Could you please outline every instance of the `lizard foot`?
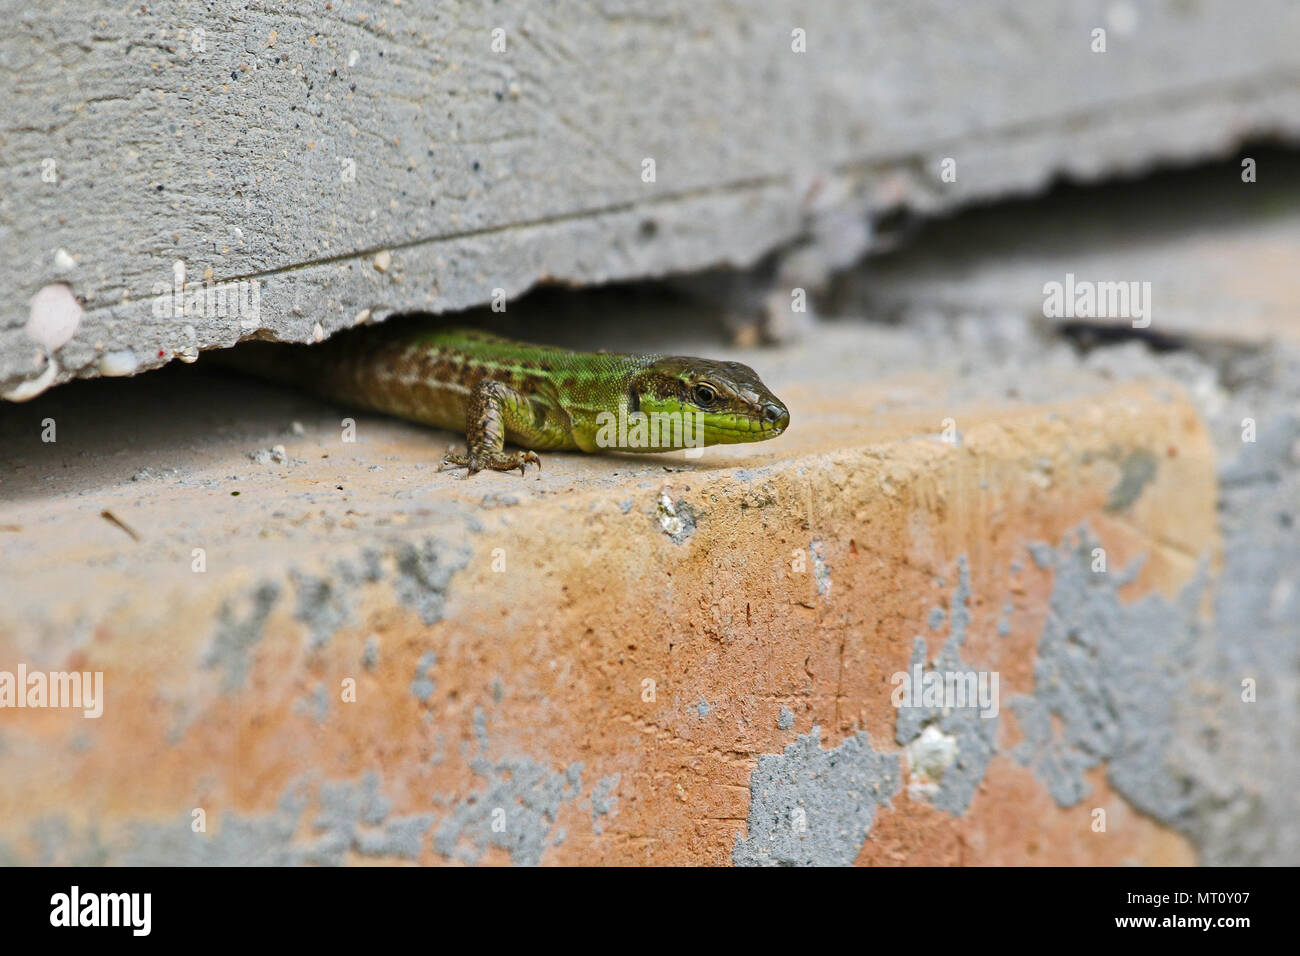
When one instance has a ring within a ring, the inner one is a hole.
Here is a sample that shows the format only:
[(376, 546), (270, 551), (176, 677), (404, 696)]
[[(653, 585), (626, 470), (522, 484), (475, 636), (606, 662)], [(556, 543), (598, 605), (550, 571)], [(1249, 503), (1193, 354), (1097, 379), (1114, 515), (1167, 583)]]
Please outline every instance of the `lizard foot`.
[(520, 469), (521, 475), (525, 474), (527, 463), (536, 464), (540, 471), (541, 465), (540, 457), (534, 451), (523, 451), (511, 454), (501, 453), (489, 453), (477, 456), (470, 454), (449, 454), (445, 456), (437, 471), (462, 467), (467, 468), (467, 476), (474, 474), (486, 468), (498, 471), (510, 471), (516, 468)]

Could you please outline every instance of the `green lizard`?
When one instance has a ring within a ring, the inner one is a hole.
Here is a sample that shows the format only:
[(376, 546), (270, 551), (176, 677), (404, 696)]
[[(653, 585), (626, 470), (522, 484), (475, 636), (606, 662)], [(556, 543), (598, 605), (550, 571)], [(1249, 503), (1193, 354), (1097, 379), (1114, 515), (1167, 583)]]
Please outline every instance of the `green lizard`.
[[(783, 434), (789, 423), (789, 412), (749, 367), (739, 363), (667, 355), (582, 352), (517, 342), (478, 330), (462, 328), (416, 329), (384, 326), (341, 334), (319, 345), (298, 347), (292, 361), (280, 362), (273, 354), (244, 368), (275, 379), (288, 378), (326, 398), (447, 429), (466, 430), (467, 454), (447, 454), (439, 469), (462, 466), (471, 475), (485, 469), (507, 471), (541, 463), (535, 450), (658, 451), (764, 440)], [(507, 441), (526, 450), (507, 454)]]

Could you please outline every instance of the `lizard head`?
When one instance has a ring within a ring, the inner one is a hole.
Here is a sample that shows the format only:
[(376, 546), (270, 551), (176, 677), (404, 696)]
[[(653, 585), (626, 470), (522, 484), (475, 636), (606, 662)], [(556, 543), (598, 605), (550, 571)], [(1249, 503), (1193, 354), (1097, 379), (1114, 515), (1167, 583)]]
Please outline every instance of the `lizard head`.
[[(647, 414), (676, 416), (688, 422), (688, 436), (696, 436), (693, 444), (725, 444), (760, 441), (780, 436), (789, 425), (789, 410), (767, 387), (750, 367), (736, 362), (725, 362), (689, 357), (662, 357), (650, 364), (632, 385), (638, 410)], [(692, 441), (677, 446), (690, 447)]]

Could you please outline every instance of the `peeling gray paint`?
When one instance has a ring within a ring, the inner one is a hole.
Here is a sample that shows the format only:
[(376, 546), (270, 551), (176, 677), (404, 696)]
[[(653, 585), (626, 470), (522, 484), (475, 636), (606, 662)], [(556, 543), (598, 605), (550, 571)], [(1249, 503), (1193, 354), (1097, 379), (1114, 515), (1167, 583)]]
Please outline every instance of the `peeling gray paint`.
[[(995, 752), (999, 717), (986, 717), (978, 707), (945, 708), (912, 705), (898, 707), (895, 732), (897, 743), (906, 746), (916, 740), (930, 725), (956, 741), (957, 753), (930, 795), (932, 806), (955, 815), (965, 814)], [(958, 582), (951, 599), (949, 636), (930, 670), (943, 673), (976, 671), (965, 663), (960, 654), (971, 619), (969, 604), (971, 593), (969, 562), (964, 554), (958, 560)], [(926, 640), (918, 636), (914, 641), (909, 671), (925, 666)]]
[(453, 546), (433, 538), (426, 538), (418, 544), (402, 543), (397, 546), (395, 553), (397, 567), (394, 585), (400, 601), (417, 612), (426, 625), (432, 625), (441, 620), (445, 611), (446, 593), (453, 575), (467, 565), (471, 554), (468, 545)]
[(865, 731), (848, 738), (838, 747), (828, 750), (821, 748), (821, 728), (815, 725), (807, 735), (800, 736), (779, 755), (761, 755), (751, 775), (748, 835), (736, 838), (732, 859), (737, 866), (811, 865), (844, 866), (855, 861), (869, 832), (879, 805), (889, 800), (899, 790), (899, 757), (875, 752)]
[(1168, 760), (1177, 724), (1195, 708), (1191, 684), (1197, 663), (1201, 627), (1197, 610), (1205, 585), (1204, 571), (1172, 602), (1155, 593), (1125, 604), (1117, 593), (1140, 571), (1140, 560), (1125, 569), (1098, 574), (1091, 571), (1091, 550), (1099, 544), (1085, 526), (1064, 541), (1054, 558), (1054, 580), (1047, 621), (1038, 643), (1034, 693), (1009, 701), (1025, 738), (1012, 754), (1034, 770), (1059, 805), (1074, 806), (1091, 792), (1083, 774), (1106, 761), (1109, 782), (1140, 810), (1171, 824), (1188, 813), (1189, 790)]
[[(128, 825), (128, 836), (111, 862), (124, 865), (236, 866), (343, 865), (351, 852), (375, 858), (417, 860), (423, 838), (433, 823), (432, 814), (393, 817), (377, 773), (368, 773), (358, 781), (332, 781), (315, 786), (308, 777), (288, 787), (273, 811), (253, 816), (223, 813), (217, 826), (202, 834), (191, 830), (192, 817), (188, 809), (173, 823), (136, 823)], [(303, 815), (312, 802), (313, 790), (320, 808), (303, 835)]]
[(1155, 478), (1158, 468), (1158, 462), (1154, 454), (1145, 449), (1134, 449), (1120, 462), (1121, 480), (1111, 491), (1105, 509), (1114, 512), (1128, 509), (1141, 495), (1146, 486)]
[(328, 715), (329, 709), (329, 697), (326, 688), (323, 684), (317, 684), (310, 696), (299, 699), (295, 705), (295, 711), (310, 716), (319, 724), (324, 722)]
[(810, 543), (809, 551), (812, 562), (818, 595), (824, 598), (829, 595), (832, 584), (829, 567), (825, 559), (823, 541), (815, 540)]
[[(475, 729), (480, 751), (469, 761), (475, 773), (487, 781), (484, 787), (457, 802), (451, 813), (440, 822), (434, 837), (434, 847), (440, 855), (467, 863), (478, 863), (490, 845), (504, 849), (516, 864), (539, 865), (546, 847), (551, 844), (551, 835), (560, 807), (576, 799), (581, 786), (582, 763), (575, 762), (562, 772), (550, 769), (528, 756), (508, 756), (494, 761), (487, 756), (486, 716), (480, 708), (475, 711)], [(494, 829), (494, 818), (505, 821), (502, 829)]]
[(617, 790), (622, 774), (616, 773), (601, 778), (593, 789), (591, 796), (593, 830), (598, 835), (603, 833), (603, 825), (600, 818), (607, 816), (612, 817), (617, 814)]
[(290, 573), (298, 598), (294, 617), (307, 625), (311, 635), (310, 650), (322, 650), (337, 630), (354, 621), (359, 597), (358, 591), (363, 579), (363, 573), (348, 562), (340, 560), (333, 567), (332, 574), (325, 577), (317, 577), (295, 570)]
[(429, 673), (437, 662), (437, 654), (430, 650), (423, 653), (417, 663), (411, 686), (411, 693), (422, 703), (426, 703), (435, 691), (435, 684)]
[(1028, 545), (1028, 549), (1035, 566), (1042, 570), (1050, 569), (1053, 565), (1054, 561), (1054, 550), (1051, 545), (1043, 542), (1035, 542)]
[(280, 586), (272, 582), (263, 582), (254, 589), (251, 596), (251, 608), (242, 618), (238, 618), (230, 601), (223, 604), (219, 612), (216, 633), (201, 663), (204, 668), (218, 668), (224, 671), (223, 692), (228, 693), (242, 688), (245, 684), (249, 662), (249, 651), (261, 638), (266, 621), (280, 594)]
[(787, 706), (782, 705), (779, 711), (777, 721), (778, 729), (785, 730), (790, 730), (794, 724), (794, 714)]
[(1003, 606), (1000, 617), (997, 624), (997, 633), (999, 637), (1008, 637), (1011, 631), (1011, 618), (1015, 612), (1015, 606), (1008, 600)]

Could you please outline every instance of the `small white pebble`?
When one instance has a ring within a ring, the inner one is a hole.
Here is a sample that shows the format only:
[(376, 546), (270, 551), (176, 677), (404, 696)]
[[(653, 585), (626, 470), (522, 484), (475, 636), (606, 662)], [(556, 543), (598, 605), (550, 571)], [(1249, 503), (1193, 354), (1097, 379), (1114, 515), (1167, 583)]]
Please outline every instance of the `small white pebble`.
[(318, 343), (324, 340), (324, 331), (320, 321), (314, 324), (313, 333), (313, 340)]
[(138, 369), (138, 361), (134, 352), (130, 348), (105, 352), (101, 357), (99, 363), (100, 374), (106, 377), (119, 377), (133, 375)]
[(365, 309), (356, 315), (353, 321), (353, 325), (355, 326), (367, 324), (371, 320), (372, 309)]
[(57, 269), (61, 271), (70, 271), (76, 267), (77, 262), (65, 249), (61, 248), (56, 251), (54, 258), (54, 263)]
[(305, 434), (305, 428), (301, 422), (295, 420), (291, 424), (291, 430), (294, 435), (300, 436)]
[(383, 250), (376, 254), (373, 261), (374, 268), (381, 273), (386, 273), (391, 266), (391, 255), (389, 251)]
[(21, 383), (2, 395), (4, 399), (15, 402), (25, 402), (40, 394), (52, 385), (58, 371), (57, 363), (53, 358), (49, 358), (46, 362), (45, 370), (36, 378)]
[(43, 287), (31, 299), (26, 331), (29, 338), (43, 345), (52, 354), (73, 338), (85, 312), (65, 283), (55, 283)]
[(348, 67), (354, 67), (359, 62), (360, 54), (358, 50), (354, 49), (349, 52), (347, 63)]

